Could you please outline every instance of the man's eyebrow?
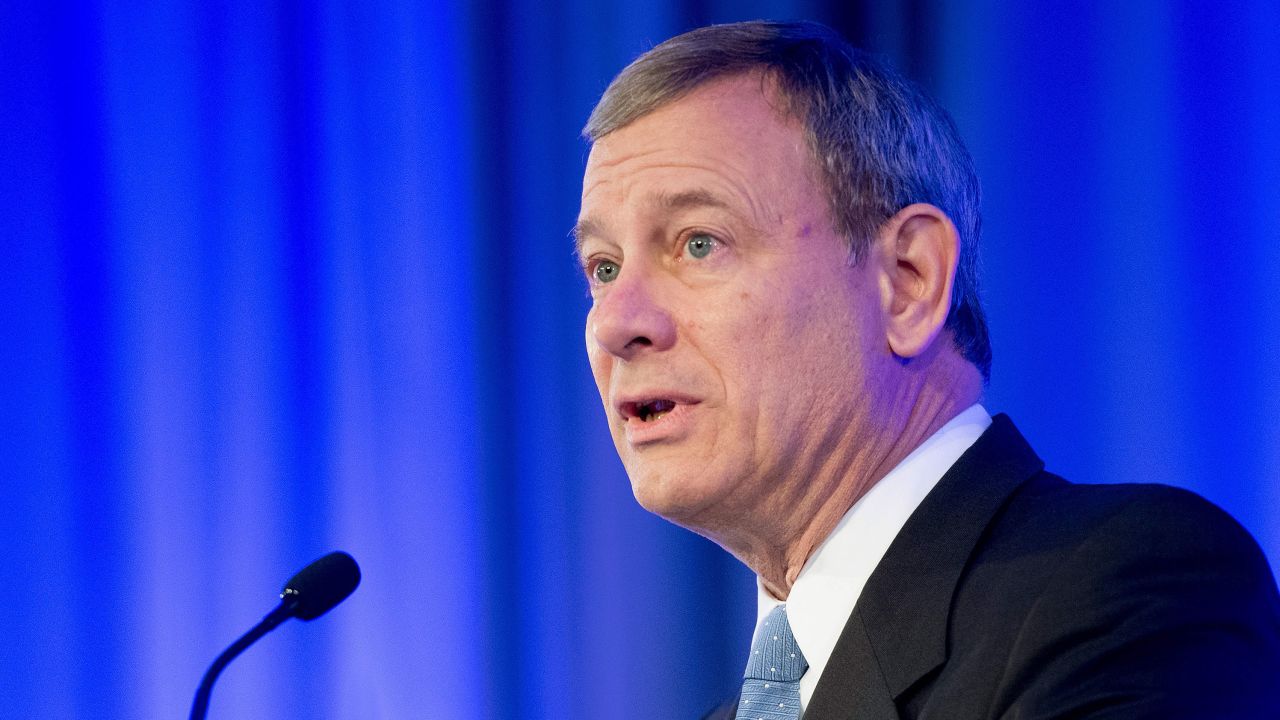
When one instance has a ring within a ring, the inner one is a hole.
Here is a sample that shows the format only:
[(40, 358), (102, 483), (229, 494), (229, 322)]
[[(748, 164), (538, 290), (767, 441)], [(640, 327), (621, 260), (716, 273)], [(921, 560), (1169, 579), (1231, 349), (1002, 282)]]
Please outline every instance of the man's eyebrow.
[[(667, 212), (703, 207), (732, 210), (728, 202), (711, 192), (703, 189), (692, 189), (672, 193), (662, 192), (653, 197), (649, 204), (662, 211)], [(570, 232), (575, 241), (575, 253), (580, 259), (583, 245), (588, 237), (603, 234), (600, 224), (589, 218), (580, 218)]]
[(660, 193), (652, 201), (654, 206), (661, 211), (670, 212), (698, 208), (711, 208), (725, 211), (752, 232), (759, 233), (750, 215), (744, 214), (743, 210), (754, 210), (750, 205), (743, 207), (730, 202), (720, 195), (705, 189), (691, 189), (672, 193)]
[(718, 196), (704, 189), (693, 189), (674, 193), (660, 193), (655, 199), (654, 204), (661, 209), (669, 211), (700, 207), (709, 207), (723, 209), (729, 209), (729, 204)]
[(581, 260), (583, 244), (588, 237), (602, 234), (599, 224), (589, 218), (580, 218), (571, 230), (570, 234), (574, 241), (574, 251), (577, 258)]

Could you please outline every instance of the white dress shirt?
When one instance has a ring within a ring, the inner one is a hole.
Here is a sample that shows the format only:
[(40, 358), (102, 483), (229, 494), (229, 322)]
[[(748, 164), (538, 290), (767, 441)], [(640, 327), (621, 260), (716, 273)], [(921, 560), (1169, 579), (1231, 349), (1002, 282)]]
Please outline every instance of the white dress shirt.
[[(854, 504), (823, 543), (811, 555), (793, 585), (786, 603), (788, 619), (798, 644), (810, 667), (799, 682), (802, 713), (809, 700), (867, 580), (908, 518), (945, 473), (991, 424), (991, 416), (977, 403), (953, 418), (911, 453)], [(768, 593), (758, 579), (758, 612), (756, 632), (767, 614), (781, 602)]]

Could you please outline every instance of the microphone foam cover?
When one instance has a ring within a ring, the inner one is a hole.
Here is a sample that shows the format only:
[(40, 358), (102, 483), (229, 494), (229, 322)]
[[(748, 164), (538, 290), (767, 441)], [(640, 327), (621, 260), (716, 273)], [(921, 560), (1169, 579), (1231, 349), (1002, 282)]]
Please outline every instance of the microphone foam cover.
[(293, 604), (291, 615), (303, 620), (311, 620), (324, 614), (350, 595), (357, 587), (361, 578), (359, 567), (351, 555), (341, 551), (335, 551), (320, 558), (301, 570), (287, 582), (281, 594), (282, 601)]

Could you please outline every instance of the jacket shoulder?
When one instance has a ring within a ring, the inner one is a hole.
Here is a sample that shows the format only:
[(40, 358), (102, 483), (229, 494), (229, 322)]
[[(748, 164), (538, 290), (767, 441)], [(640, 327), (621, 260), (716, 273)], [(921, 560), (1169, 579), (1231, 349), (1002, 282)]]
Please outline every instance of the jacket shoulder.
[(1223, 562), (1275, 585), (1269, 564), (1254, 538), (1228, 513), (1192, 491), (1166, 485), (1141, 483), (1113, 484), (1073, 484), (1044, 471), (1026, 483), (1011, 499), (993, 527), (992, 538), (1001, 538), (1002, 526), (1016, 535), (1002, 538), (1007, 541), (1040, 534), (1057, 543), (1059, 562), (1074, 559), (1089, 567), (1138, 563), (1138, 568), (1153, 567), (1161, 562), (1182, 561), (1187, 570), (1209, 561), (1217, 568)]
[(1270, 568), (1253, 538), (1227, 513), (1190, 491), (1154, 484), (1075, 485), (1043, 471), (1021, 486), (994, 520), (956, 595), (952, 625), (954, 670), (984, 666), (983, 656), (1000, 658), (985, 668), (992, 678), (992, 714), (1092, 716), (1145, 717), (1244, 717), (1280, 701), (1273, 679), (1280, 674), (1280, 600)]

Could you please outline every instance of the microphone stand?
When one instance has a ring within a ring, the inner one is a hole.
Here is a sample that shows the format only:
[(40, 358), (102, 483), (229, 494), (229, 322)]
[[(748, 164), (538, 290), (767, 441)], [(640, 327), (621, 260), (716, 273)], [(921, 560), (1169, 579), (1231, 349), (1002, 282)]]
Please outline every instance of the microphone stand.
[(291, 617), (297, 604), (296, 598), (290, 598), (294, 602), (283, 602), (267, 615), (255, 626), (238, 639), (219, 655), (207, 670), (196, 693), (189, 720), (205, 720), (211, 695), (212, 686), (225, 667), (241, 653), (255, 642), (286, 620)]
[(324, 614), (350, 595), (361, 581), (359, 567), (349, 553), (334, 551), (311, 563), (289, 580), (280, 595), (281, 603), (257, 624), (219, 655), (205, 673), (197, 691), (190, 716), (190, 720), (205, 720), (213, 684), (227, 665), (252, 644), (290, 617), (309, 621)]

